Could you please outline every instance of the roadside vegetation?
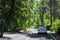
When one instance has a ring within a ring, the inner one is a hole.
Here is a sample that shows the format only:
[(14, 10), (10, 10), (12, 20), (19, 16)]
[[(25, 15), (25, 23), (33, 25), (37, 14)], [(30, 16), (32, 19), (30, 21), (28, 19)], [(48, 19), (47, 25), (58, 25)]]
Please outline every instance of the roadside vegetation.
[(60, 33), (60, 20), (55, 20), (53, 23), (51, 28), (50, 29), (51, 31), (55, 31), (56, 33)]
[[(4, 33), (3, 32), (18, 32), (22, 29), (25, 31), (31, 28), (38, 28), (39, 27), (39, 25), (44, 25), (44, 26), (47, 26), (48, 29), (50, 29), (51, 31), (54, 31), (55, 29), (56, 33), (60, 33), (60, 0), (0, 0), (0, 32)], [(59, 19), (57, 20), (57, 19)], [(48, 26), (47, 25), (48, 25)], [(50, 25), (50, 26), (49, 26)]]

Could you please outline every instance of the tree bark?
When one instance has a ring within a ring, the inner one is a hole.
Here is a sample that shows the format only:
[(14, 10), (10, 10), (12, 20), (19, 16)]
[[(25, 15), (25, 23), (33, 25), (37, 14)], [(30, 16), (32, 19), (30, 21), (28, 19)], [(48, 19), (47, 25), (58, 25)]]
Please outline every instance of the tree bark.
[(52, 7), (53, 9), (53, 15), (54, 19), (53, 17), (54, 21), (53, 19), (54, 22), (57, 17), (57, 4), (56, 0), (54, 0), (53, 3)]
[(43, 8), (44, 4), (44, 1), (42, 1), (42, 11), (43, 9), (41, 16), (41, 23), (43, 27), (44, 24), (44, 6)]
[(52, 27), (52, 0), (50, 0), (50, 24)]

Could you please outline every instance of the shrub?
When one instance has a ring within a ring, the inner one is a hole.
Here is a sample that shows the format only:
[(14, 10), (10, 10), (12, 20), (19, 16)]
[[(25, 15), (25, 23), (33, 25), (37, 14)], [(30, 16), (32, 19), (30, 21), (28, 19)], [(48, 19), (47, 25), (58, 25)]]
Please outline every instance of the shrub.
[(47, 30), (50, 30), (51, 25), (48, 25), (46, 26)]
[(57, 21), (54, 21), (51, 28), (50, 29), (51, 31), (55, 31), (56, 33), (60, 33), (60, 20), (55, 20)]

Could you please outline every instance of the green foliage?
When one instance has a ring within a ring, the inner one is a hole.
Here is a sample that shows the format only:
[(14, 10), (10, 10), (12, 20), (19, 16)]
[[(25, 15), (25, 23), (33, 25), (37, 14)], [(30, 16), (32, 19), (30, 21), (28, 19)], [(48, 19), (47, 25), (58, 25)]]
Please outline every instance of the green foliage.
[[(19, 1), (19, 0), (16, 0), (15, 4), (14, 4), (14, 13), (10, 21), (9, 28), (8, 28), (8, 31), (12, 32), (19, 31), (20, 30), (20, 28), (24, 28), (25, 31), (27, 28), (31, 28), (33, 26), (33, 27), (36, 27), (37, 24), (37, 22), (39, 18), (39, 14), (38, 14), (36, 9), (38, 9), (38, 6), (40, 6), (38, 5), (39, 3), (37, 1), (32, 1), (32, 0), (21, 0)], [(38, 5), (38, 6), (35, 6), (35, 5)], [(35, 4), (37, 2), (37, 4)], [(34, 9), (33, 8), (34, 8)]]
[[(2, 23), (2, 27), (7, 29), (8, 29), (9, 32), (16, 32), (20, 30), (20, 28), (23, 28), (25, 30), (31, 28), (38, 28), (39, 26), (40, 24), (41, 26), (41, 20), (42, 18), (45, 26), (49, 24), (50, 24), (50, 15), (51, 17), (50, 12), (50, 7), (49, 0), (47, 1), (48, 0), (43, 0), (43, 3), (42, 0), (14, 0), (16, 1), (10, 0), (0, 0), (0, 16), (1, 20), (0, 21), (0, 26)], [(57, 11), (58, 13), (56, 13), (58, 16), (59, 14), (60, 12), (60, 11), (59, 7), (58, 7)], [(60, 3), (58, 1), (58, 5), (59, 6), (59, 5)], [(41, 15), (43, 12), (43, 16)], [(56, 17), (58, 18), (57, 15)], [(55, 28), (50, 28), (53, 29)], [(52, 15), (54, 15), (53, 13)], [(12, 3), (12, 1), (13, 1), (13, 2)], [(11, 11), (11, 9), (12, 9), (12, 10)], [(8, 28), (6, 28), (6, 27), (7, 27)], [(4, 29), (3, 28), (3, 30), (4, 30)]]
[(55, 31), (56, 33), (60, 33), (60, 20), (55, 20), (57, 21), (54, 21), (51, 28), (50, 29), (51, 31)]

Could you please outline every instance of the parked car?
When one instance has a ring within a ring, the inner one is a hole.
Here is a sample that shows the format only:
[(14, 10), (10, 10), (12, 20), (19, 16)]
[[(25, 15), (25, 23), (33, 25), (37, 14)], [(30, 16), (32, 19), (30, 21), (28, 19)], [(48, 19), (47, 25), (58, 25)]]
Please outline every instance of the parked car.
[(38, 28), (38, 34), (43, 33), (47, 33), (47, 28), (43, 26), (42, 26)]

